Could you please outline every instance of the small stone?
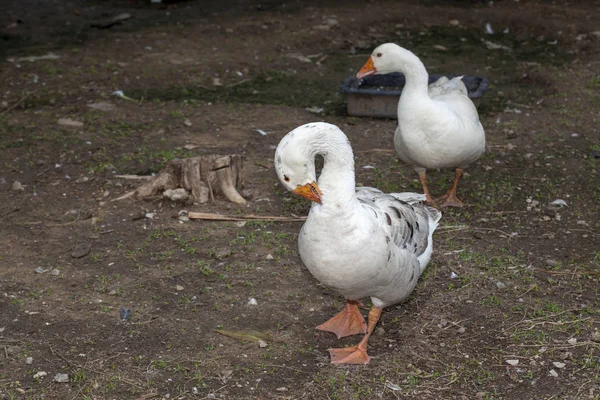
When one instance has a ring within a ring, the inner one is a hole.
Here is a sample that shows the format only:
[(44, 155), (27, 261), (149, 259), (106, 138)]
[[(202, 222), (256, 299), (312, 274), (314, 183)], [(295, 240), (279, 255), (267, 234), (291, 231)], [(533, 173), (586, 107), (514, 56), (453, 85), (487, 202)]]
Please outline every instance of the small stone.
[(84, 125), (84, 123), (79, 121), (72, 120), (72, 119), (65, 118), (61, 118), (58, 120), (58, 124), (63, 126), (74, 127), (83, 127)]
[(183, 291), (184, 289), (185, 288), (181, 285), (176, 285), (176, 290), (179, 291)]
[(108, 112), (115, 111), (116, 107), (113, 103), (102, 101), (101, 102), (91, 103), (92, 104), (87, 104), (87, 107), (98, 110)]
[(384, 336), (385, 334), (385, 329), (382, 327), (377, 327), (374, 333), (375, 333), (375, 336)]
[(258, 304), (258, 303), (256, 299), (254, 298), (249, 298), (249, 300), (247, 304), (251, 306), (259, 305)]
[(505, 360), (506, 363), (512, 366), (515, 366), (519, 364), (519, 360), (517, 359), (508, 359), (510, 360)]
[(549, 375), (553, 377), (558, 377), (558, 373), (553, 369), (549, 371)]
[(458, 329), (458, 333), (462, 334), (466, 332), (466, 328), (465, 327), (461, 327)]
[(26, 362), (27, 365), (31, 365), (33, 362), (33, 358), (31, 357), (27, 357), (25, 362)]
[(272, 254), (267, 254), (266, 259), (267, 260), (273, 260), (274, 258)]
[(36, 379), (41, 378), (45, 376), (47, 376), (47, 372), (43, 371), (41, 371), (37, 372), (37, 373), (33, 375), (33, 379)]
[(145, 218), (150, 219), (154, 219), (155, 215), (154, 213), (145, 213)]
[(600, 343), (600, 331), (596, 330), (592, 333), (591, 338), (591, 340), (595, 342)]
[(190, 127), (192, 126), (192, 122), (188, 119), (185, 119), (184, 122), (183, 122), (185, 126)]
[(111, 295), (115, 295), (118, 293), (114, 290), (112, 290), (107, 294)]
[(450, 20), (449, 23), (451, 26), (459, 26), (460, 24), (459, 20), (455, 19), (452, 20)]
[(236, 227), (240, 228), (245, 226), (247, 223), (247, 221), (238, 221), (235, 223)]
[(570, 352), (564, 352), (559, 354), (559, 358), (563, 359), (561, 360), (566, 360), (570, 358), (572, 355), (572, 353)]
[(61, 275), (60, 274), (60, 270), (58, 269), (53, 269), (50, 273), (50, 275), (57, 276)]
[(567, 340), (568, 344), (573, 345), (575, 345), (577, 343), (577, 339), (575, 338), (571, 338)]
[(214, 256), (216, 258), (220, 260), (222, 260), (231, 256), (231, 249), (229, 248), (223, 248), (215, 251)]
[(91, 245), (90, 241), (85, 243), (81, 243), (75, 246), (72, 252), (71, 256), (74, 258), (80, 258), (84, 257), (89, 254), (89, 253), (91, 249)]
[(551, 267), (556, 267), (560, 264), (555, 260), (551, 259), (548, 259), (545, 261), (546, 265), (547, 265)]
[(566, 365), (565, 363), (561, 362), (553, 362), (553, 364), (556, 368), (561, 369), (565, 367)]
[(176, 188), (178, 189), (168, 189), (163, 192), (163, 198), (167, 198), (171, 200), (171, 201), (180, 202), (186, 202), (189, 198), (189, 194), (185, 189), (181, 188)]
[(264, 348), (268, 347), (268, 343), (261, 339), (261, 340), (258, 341), (259, 346), (260, 348)]
[(50, 269), (45, 269), (41, 267), (38, 267), (35, 269), (35, 273), (42, 274), (43, 274), (50, 271)]
[(23, 191), (24, 189), (23, 185), (18, 181), (14, 181), (11, 187), (12, 190), (17, 191)]
[(286, 387), (280, 387), (275, 389), (277, 390), (275, 391), (283, 392), (288, 391), (288, 388)]
[(54, 381), (60, 383), (64, 383), (69, 382), (69, 379), (68, 374), (62, 373), (57, 373), (54, 377)]
[(496, 283), (497, 288), (501, 290), (506, 288), (507, 286), (502, 282), (499, 281), (497, 282)]

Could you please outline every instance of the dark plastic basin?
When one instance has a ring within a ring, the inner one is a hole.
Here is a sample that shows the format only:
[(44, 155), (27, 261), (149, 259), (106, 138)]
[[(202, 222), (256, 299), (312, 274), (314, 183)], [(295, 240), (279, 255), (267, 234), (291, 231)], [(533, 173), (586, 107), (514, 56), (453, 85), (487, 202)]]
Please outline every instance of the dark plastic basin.
[[(349, 115), (358, 116), (396, 118), (398, 101), (405, 83), (405, 78), (403, 74), (395, 72), (390, 74), (371, 75), (361, 79), (350, 77), (346, 78), (340, 88), (341, 92), (346, 94), (347, 100), (347, 110)], [(463, 76), (462, 80), (467, 88), (469, 96), (477, 107), (480, 98), (488, 88), (488, 81), (484, 78), (476, 76)], [(443, 75), (429, 75), (429, 84), (433, 83)], [(451, 78), (457, 75), (444, 75)]]

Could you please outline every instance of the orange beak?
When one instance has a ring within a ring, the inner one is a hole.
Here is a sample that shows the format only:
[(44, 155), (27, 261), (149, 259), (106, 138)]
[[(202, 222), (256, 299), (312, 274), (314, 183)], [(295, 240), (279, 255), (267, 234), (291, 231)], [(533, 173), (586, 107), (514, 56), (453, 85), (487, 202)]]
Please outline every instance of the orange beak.
[(292, 192), (293, 193), (301, 196), (307, 199), (315, 202), (319, 204), (322, 204), (321, 198), (321, 194), (320, 190), (317, 185), (315, 181), (311, 183), (296, 187)]
[(376, 74), (377, 72), (376, 68), (374, 66), (372, 57), (370, 57), (367, 61), (358, 73), (357, 72), (356, 78), (358, 78), (359, 79), (369, 75)]

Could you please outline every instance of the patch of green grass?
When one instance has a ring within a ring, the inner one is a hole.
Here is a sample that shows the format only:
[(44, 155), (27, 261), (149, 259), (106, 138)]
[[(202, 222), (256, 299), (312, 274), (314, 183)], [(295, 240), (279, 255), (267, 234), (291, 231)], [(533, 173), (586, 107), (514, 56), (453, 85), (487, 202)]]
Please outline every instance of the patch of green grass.
[(238, 85), (220, 86), (212, 88), (207, 88), (202, 86), (190, 87), (183, 87), (179, 86), (162, 89), (156, 88), (128, 90), (129, 95), (134, 98), (145, 98), (151, 101), (181, 101), (198, 100), (225, 103), (252, 103), (294, 106), (303, 108), (316, 106), (323, 107), (325, 113), (335, 113), (345, 109), (343, 99), (338, 90), (339, 82), (333, 82), (329, 85), (321, 80), (311, 80), (293, 73), (281, 71), (270, 71), (264, 75), (251, 79)]
[(600, 89), (600, 77), (593, 77), (588, 83), (588, 87), (594, 89)]

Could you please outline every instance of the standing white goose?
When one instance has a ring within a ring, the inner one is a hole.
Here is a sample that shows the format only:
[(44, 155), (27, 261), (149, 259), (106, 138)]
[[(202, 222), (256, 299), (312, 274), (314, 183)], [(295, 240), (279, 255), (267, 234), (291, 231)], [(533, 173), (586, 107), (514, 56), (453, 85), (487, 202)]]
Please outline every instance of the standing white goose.
[[(381, 315), (383, 308), (400, 302), (409, 296), (432, 255), (432, 235), (442, 215), (439, 211), (420, 203), (426, 199), (424, 195), (413, 193), (386, 194), (376, 189), (365, 187), (355, 188), (354, 163), (352, 148), (345, 134), (335, 125), (318, 122), (300, 126), (287, 134), (278, 145), (274, 161), (277, 174), (285, 188), (314, 202), (299, 235), (299, 250), (302, 261), (313, 275), (325, 285), (344, 295), (347, 300), (346, 309), (316, 329), (333, 332), (339, 337), (362, 333), (367, 333), (357, 346), (329, 350), (332, 363), (367, 364), (371, 358), (367, 355), (368, 340)], [(358, 299), (371, 296), (372, 303), (367, 326), (358, 308)], [(324, 164), (317, 184), (314, 159), (318, 154), (324, 158)]]
[(456, 189), (464, 168), (481, 156), (485, 149), (485, 134), (475, 106), (468, 96), (466, 87), (459, 77), (448, 80), (445, 76), (428, 86), (428, 74), (423, 64), (415, 54), (393, 43), (386, 43), (377, 47), (357, 75), (357, 79), (373, 74), (383, 74), (393, 72), (402, 72), (407, 79), (398, 104), (398, 127), (395, 132), (394, 145), (400, 159), (412, 166), (418, 174), (429, 204), (435, 204), (428, 190), (426, 178), (426, 169), (454, 167), (455, 175), (453, 184), (446, 194), (434, 201), (440, 206), (462, 206), (462, 202), (456, 197)]

